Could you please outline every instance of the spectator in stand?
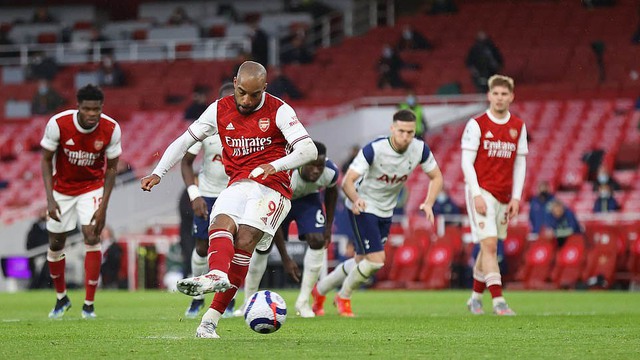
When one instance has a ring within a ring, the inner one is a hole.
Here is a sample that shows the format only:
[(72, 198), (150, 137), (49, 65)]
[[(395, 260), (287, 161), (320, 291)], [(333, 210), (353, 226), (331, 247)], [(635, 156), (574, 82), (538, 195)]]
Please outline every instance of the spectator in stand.
[(621, 185), (612, 177), (607, 169), (605, 165), (599, 165), (597, 175), (593, 183), (593, 191), (599, 191), (601, 186), (601, 185), (605, 184), (609, 186), (610, 190), (616, 191), (621, 190)]
[(284, 64), (307, 64), (313, 62), (313, 55), (306, 45), (306, 37), (303, 31), (299, 32), (291, 39), (290, 48), (284, 52), (281, 56), (281, 62)]
[(103, 288), (125, 288), (124, 284), (120, 281), (119, 274), (121, 266), (123, 251), (119, 244), (117, 243), (116, 238), (111, 227), (105, 226), (100, 235), (103, 252), (102, 262), (100, 271)]
[(188, 15), (183, 7), (179, 6), (179, 7), (175, 8), (171, 15), (170, 16), (167, 22), (168, 25), (175, 25), (175, 26), (191, 24), (193, 22), (192, 20)]
[(549, 204), (555, 199), (551, 189), (550, 184), (546, 181), (542, 181), (538, 186), (537, 193), (530, 200), (530, 208), (529, 217), (531, 228), (531, 233), (533, 238), (537, 238), (543, 225), (544, 225), (545, 219), (549, 214)]
[(29, 64), (27, 68), (27, 79), (45, 79), (50, 81), (54, 79), (58, 71), (58, 67), (56, 61), (52, 58), (48, 56), (42, 51), (37, 51), (32, 54)]
[(99, 85), (106, 87), (120, 87), (125, 85), (125, 75), (119, 65), (114, 59), (112, 55), (108, 54), (103, 56), (100, 66), (97, 72)]
[(415, 114), (416, 118), (416, 124), (415, 137), (419, 139), (423, 140), (428, 128), (424, 114), (424, 110), (422, 106), (417, 101), (416, 95), (413, 90), (409, 90), (406, 98), (404, 102), (399, 104), (398, 107), (399, 110), (406, 109), (411, 110)]
[(400, 70), (405, 67), (405, 63), (402, 60), (389, 44), (385, 44), (382, 51), (382, 55), (378, 60), (377, 65), (379, 77), (378, 80), (378, 88), (382, 89), (385, 88), (407, 88), (407, 84), (400, 78)]
[(401, 35), (396, 46), (398, 51), (409, 50), (429, 50), (433, 49), (432, 43), (424, 36), (420, 32), (416, 31), (413, 27), (409, 25), (405, 25)]
[(255, 19), (251, 19), (249, 23), (250, 29), (249, 36), (251, 40), (251, 57), (253, 61), (257, 62), (266, 67), (269, 61), (269, 37), (267, 33), (259, 27), (259, 19), (257, 16)]
[[(581, 159), (587, 166), (587, 181), (596, 181), (603, 158), (605, 153), (604, 150), (598, 148), (594, 148), (589, 151), (583, 154)], [(594, 187), (594, 192), (598, 188)]]
[(39, 81), (38, 88), (32, 99), (31, 110), (32, 114), (43, 115), (49, 114), (65, 103), (65, 101), (57, 91), (56, 91), (50, 86), (49, 81), (43, 79)]
[(612, 189), (608, 183), (603, 183), (599, 185), (598, 196), (594, 203), (593, 212), (595, 213), (599, 213), (616, 212), (620, 210), (620, 207), (613, 195)]
[(193, 121), (197, 119), (208, 107), (207, 96), (207, 88), (203, 86), (195, 86), (192, 97), (193, 99), (191, 103), (185, 110), (184, 119), (188, 121)]
[(557, 242), (558, 248), (562, 248), (568, 237), (574, 234), (582, 233), (581, 227), (576, 218), (575, 214), (559, 200), (552, 200), (550, 204), (550, 210), (548, 215), (545, 220), (545, 227), (552, 232)]
[(46, 6), (41, 6), (37, 8), (36, 9), (32, 18), (32, 23), (49, 23), (56, 22), (56, 20), (51, 14)]
[(503, 66), (503, 58), (498, 48), (488, 36), (485, 32), (481, 31), (477, 33), (476, 40), (468, 52), (466, 60), (466, 65), (470, 72), (473, 81), (478, 91), (483, 93), (487, 92), (488, 88), (487, 82), (490, 77), (499, 72)]
[(357, 144), (353, 144), (351, 148), (348, 156), (341, 166), (341, 174), (345, 174), (349, 168), (350, 165), (354, 159), (357, 155), (361, 147)]
[(285, 96), (291, 99), (300, 99), (303, 97), (300, 91), (290, 78), (283, 74), (280, 67), (274, 67), (271, 71), (273, 77), (268, 83), (268, 92), (273, 95), (279, 98), (284, 98)]

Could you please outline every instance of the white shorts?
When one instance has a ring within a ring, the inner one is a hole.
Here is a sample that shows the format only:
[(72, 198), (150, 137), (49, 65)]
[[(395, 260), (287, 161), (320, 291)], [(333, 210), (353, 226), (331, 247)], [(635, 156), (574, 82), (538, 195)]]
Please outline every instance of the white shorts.
[(276, 231), (286, 217), (291, 207), (291, 201), (278, 192), (270, 188), (251, 180), (243, 180), (234, 183), (220, 193), (212, 209), (210, 219), (211, 223), (217, 215), (222, 214), (229, 216), (239, 225), (244, 224), (255, 228), (264, 232), (264, 236), (258, 243), (256, 248), (261, 251), (267, 250), (271, 244), (271, 242)]
[(496, 237), (500, 239), (505, 239), (507, 234), (508, 220), (508, 204), (504, 204), (498, 201), (492, 194), (481, 188), (481, 194), (487, 206), (486, 216), (481, 215), (476, 212), (471, 192), (468, 187), (465, 187), (466, 201), (467, 211), (469, 216), (473, 239), (476, 243), (486, 238), (492, 237)]
[(47, 230), (52, 233), (64, 233), (73, 230), (77, 228), (78, 222), (82, 225), (89, 225), (91, 220), (101, 201), (103, 196), (103, 192), (104, 188), (101, 188), (79, 195), (74, 196), (66, 195), (53, 191), (53, 196), (60, 208), (61, 213), (60, 222), (50, 219), (47, 220)]

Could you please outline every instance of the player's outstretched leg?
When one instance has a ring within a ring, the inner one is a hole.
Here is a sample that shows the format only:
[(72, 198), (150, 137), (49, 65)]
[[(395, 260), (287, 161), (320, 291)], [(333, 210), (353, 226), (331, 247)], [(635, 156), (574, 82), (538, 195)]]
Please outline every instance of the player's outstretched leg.
[(324, 302), (326, 298), (326, 294), (331, 290), (341, 285), (351, 270), (355, 267), (356, 263), (354, 258), (351, 258), (340, 264), (329, 274), (318, 282), (312, 291), (313, 300), (312, 309), (317, 316), (324, 316)]
[(252, 295), (259, 290), (260, 283), (268, 264), (269, 253), (265, 253), (257, 251), (254, 251), (251, 258), (248, 272), (244, 280), (244, 302), (234, 313), (235, 316), (244, 316), (244, 311), (249, 300)]
[(326, 252), (325, 248), (317, 249), (308, 248), (305, 254), (303, 265), (304, 270), (302, 277), (300, 292), (295, 304), (295, 307), (298, 315), (304, 318), (311, 318), (316, 316), (314, 312), (309, 304), (309, 297), (319, 277), (323, 262), (325, 257)]

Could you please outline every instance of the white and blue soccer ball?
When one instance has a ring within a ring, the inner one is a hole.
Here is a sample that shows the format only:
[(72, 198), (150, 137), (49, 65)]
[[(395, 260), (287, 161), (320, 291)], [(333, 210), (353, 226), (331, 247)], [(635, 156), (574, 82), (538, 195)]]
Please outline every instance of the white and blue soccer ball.
[(245, 322), (253, 331), (264, 334), (272, 333), (278, 330), (286, 320), (287, 310), (286, 304), (283, 298), (278, 294), (269, 290), (263, 290), (255, 293), (250, 297), (244, 313)]

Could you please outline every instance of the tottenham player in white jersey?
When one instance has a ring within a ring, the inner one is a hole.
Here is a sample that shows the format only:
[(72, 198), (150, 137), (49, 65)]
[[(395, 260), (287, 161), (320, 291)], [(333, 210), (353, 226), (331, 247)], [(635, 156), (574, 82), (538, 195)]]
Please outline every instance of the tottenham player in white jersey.
[[(193, 233), (195, 244), (191, 258), (191, 267), (193, 276), (199, 276), (207, 273), (209, 269), (207, 260), (209, 216), (212, 207), (221, 191), (225, 189), (229, 180), (222, 162), (222, 146), (220, 138), (217, 134), (206, 138), (201, 142), (197, 142), (189, 148), (181, 162), (181, 170), (183, 179), (186, 186), (194, 215), (193, 224)], [(185, 313), (185, 318), (196, 318), (204, 305), (204, 295), (198, 295), (193, 297), (192, 301)], [(234, 90), (233, 83), (227, 83), (222, 85), (219, 91), (219, 99), (232, 94)], [(197, 177), (197, 185), (193, 164), (197, 156), (202, 151), (203, 153), (203, 161), (201, 170)]]
[(323, 313), (323, 304), (329, 291), (342, 283), (342, 287), (334, 299), (340, 316), (354, 317), (350, 300), (352, 292), (356, 289), (384, 265), (385, 257), (384, 246), (389, 232), (393, 210), (397, 202), (398, 195), (406, 181), (416, 167), (420, 166), (430, 179), (428, 193), (420, 207), (425, 213), (428, 220), (433, 222), (434, 217), (432, 207), (438, 194), (443, 186), (443, 177), (433, 154), (425, 142), (414, 138), (416, 116), (409, 110), (400, 110), (394, 114), (391, 129), (391, 136), (377, 139), (362, 148), (351, 164), (342, 182), (342, 187), (347, 198), (346, 202), (355, 236), (356, 257), (339, 265), (326, 277), (321, 280), (313, 291), (314, 302), (313, 309), (317, 315)]
[[(328, 246), (331, 240), (331, 232), (338, 195), (337, 183), (340, 171), (334, 162), (326, 158), (326, 146), (320, 142), (314, 141), (318, 151), (317, 159), (302, 166), (293, 172), (291, 179), (293, 192), (291, 209), (275, 235), (274, 241), (281, 255), (286, 272), (290, 274), (294, 280), (299, 281), (299, 270), (296, 263), (287, 254), (284, 242), (288, 237), (288, 233), (291, 222), (295, 221), (298, 229), (299, 239), (307, 242), (309, 247), (305, 253), (300, 291), (295, 304), (297, 314), (305, 318), (310, 318), (315, 316), (309, 304), (309, 299), (313, 288), (319, 277)], [(257, 291), (267, 265), (268, 255), (271, 248), (264, 251), (256, 250), (252, 257), (248, 273), (245, 279), (245, 303), (241, 309), (244, 309), (249, 297)], [(324, 210), (320, 195), (324, 188)], [(236, 311), (237, 316), (243, 311)]]

